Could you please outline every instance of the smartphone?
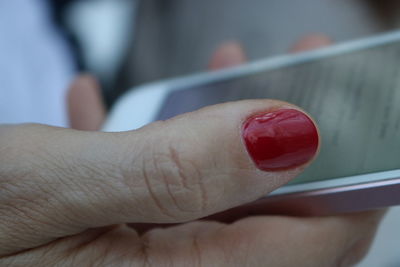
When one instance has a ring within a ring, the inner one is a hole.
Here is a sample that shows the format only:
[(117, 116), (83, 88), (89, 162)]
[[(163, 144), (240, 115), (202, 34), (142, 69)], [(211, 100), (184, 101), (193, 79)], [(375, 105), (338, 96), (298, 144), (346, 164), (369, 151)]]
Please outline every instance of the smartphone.
[(280, 56), (249, 63), (245, 65), (222, 71), (201, 74), (144, 85), (132, 89), (115, 104), (104, 126), (104, 131), (122, 131), (135, 129), (157, 120), (162, 120), (209, 105), (235, 100), (262, 98), (278, 99), (295, 104), (307, 111), (318, 123), (322, 137), (322, 144), (319, 157), (305, 172), (291, 183), (276, 190), (258, 202), (258, 206), (266, 212), (302, 215), (328, 215), (381, 208), (400, 204), (400, 30), (365, 39), (348, 42), (317, 50), (298, 54)]

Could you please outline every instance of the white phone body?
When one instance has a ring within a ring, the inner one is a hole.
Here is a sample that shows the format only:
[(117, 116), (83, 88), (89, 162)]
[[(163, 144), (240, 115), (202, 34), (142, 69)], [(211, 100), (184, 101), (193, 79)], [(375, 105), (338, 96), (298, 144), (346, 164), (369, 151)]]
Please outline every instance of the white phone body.
[[(397, 53), (397, 43), (400, 50), (400, 32), (392, 32), (382, 35), (336, 45), (318, 50), (292, 55), (285, 55), (249, 63), (242, 66), (215, 72), (207, 72), (181, 78), (157, 82), (137, 87), (132, 89), (117, 101), (110, 113), (103, 129), (110, 132), (131, 130), (139, 128), (159, 118), (159, 114), (173, 93), (196, 90), (226, 82), (234, 83), (235, 79), (246, 79), (255, 75), (268, 75), (272, 72), (276, 73), (273, 79), (285, 79), (285, 75), (279, 74), (279, 70), (291, 69), (291, 73), (297, 73), (304, 65), (311, 66), (316, 62), (322, 62), (322, 67), (329, 67), (332, 61), (350, 60), (348, 64), (353, 64), (351, 60), (355, 62), (362, 57), (364, 52), (370, 54), (368, 71), (374, 72), (375, 67), (379, 70), (379, 66), (370, 60), (378, 57), (380, 47), (385, 47), (387, 51), (381, 63), (385, 66), (390, 54)], [(400, 204), (400, 145), (400, 132), (396, 132), (394, 128), (389, 131), (386, 125), (379, 129), (384, 134), (383, 150), (364, 151), (360, 156), (373, 156), (376, 151), (382, 154), (387, 154), (384, 149), (391, 153), (390, 161), (397, 160), (398, 164), (395, 162), (379, 171), (361, 171), (357, 173), (352, 166), (342, 167), (351, 169), (351, 175), (339, 175), (326, 179), (320, 179), (284, 186), (259, 201), (258, 210), (262, 210), (268, 213), (280, 213), (302, 215), (327, 215), (346, 212), (350, 212), (381, 208)], [(400, 82), (397, 88), (397, 81), (393, 81), (392, 90), (384, 94), (387, 99), (375, 100), (378, 104), (387, 101), (395, 101), (391, 106), (382, 108), (382, 116), (388, 114), (393, 117), (397, 112), (397, 99), (400, 107)], [(319, 107), (325, 113), (324, 122), (329, 118), (336, 122), (340, 116), (329, 110), (330, 104), (326, 109)], [(373, 89), (368, 89), (368, 95), (362, 95), (360, 99), (375, 101), (371, 96)], [(379, 76), (370, 78), (370, 83), (364, 86), (368, 88), (373, 84), (382, 82), (375, 79)], [(369, 140), (364, 147), (381, 147)], [(328, 100), (333, 101), (344, 101), (335, 98), (333, 93)], [(330, 147), (328, 143), (325, 149), (328, 156)], [(334, 130), (335, 125), (327, 125), (323, 127), (330, 127)], [(342, 147), (338, 153), (346, 154)], [(361, 90), (351, 95), (363, 94)], [(346, 130), (346, 134), (351, 134), (351, 130)], [(359, 118), (363, 118), (363, 114), (358, 114)], [(342, 77), (341, 85), (345, 84)], [(329, 71), (323, 75), (330, 75)], [(356, 165), (362, 163), (354, 161)], [(351, 55), (356, 55), (352, 60)], [(353, 140), (357, 141), (356, 135)], [(400, 66), (400, 55), (398, 61)], [(364, 164), (369, 161), (365, 159)]]

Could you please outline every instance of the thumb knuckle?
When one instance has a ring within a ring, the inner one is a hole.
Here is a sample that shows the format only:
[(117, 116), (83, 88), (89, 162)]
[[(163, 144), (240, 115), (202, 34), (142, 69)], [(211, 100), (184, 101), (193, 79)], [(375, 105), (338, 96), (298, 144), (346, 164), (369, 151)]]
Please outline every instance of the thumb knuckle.
[(201, 216), (207, 205), (207, 191), (203, 180), (204, 178), (198, 158), (193, 152), (188, 150), (177, 144), (169, 144), (163, 149), (157, 149), (156, 152), (151, 153), (151, 160), (146, 161), (144, 164), (143, 178), (146, 182), (147, 187), (154, 202), (160, 209), (164, 213), (175, 219), (181, 220), (190, 219), (197, 216)]

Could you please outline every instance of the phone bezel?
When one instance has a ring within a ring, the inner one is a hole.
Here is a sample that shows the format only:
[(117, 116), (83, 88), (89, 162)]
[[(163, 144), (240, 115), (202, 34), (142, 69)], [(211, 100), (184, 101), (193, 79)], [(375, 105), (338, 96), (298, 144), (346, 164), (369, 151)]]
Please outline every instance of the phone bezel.
[[(103, 128), (104, 131), (125, 131), (139, 128), (153, 121), (169, 93), (179, 90), (183, 90), (204, 84), (223, 81), (260, 72), (272, 70), (342, 54), (400, 41), (400, 30), (381, 35), (339, 44), (329, 47), (293, 55), (285, 55), (253, 62), (233, 68), (214, 72), (206, 72), (185, 77), (147, 84), (132, 89), (118, 100), (111, 111)], [(263, 209), (267, 208), (271, 212), (311, 215), (323, 215), (379, 208), (400, 204), (400, 170), (395, 170), (344, 177), (339, 177), (325, 181), (311, 182), (293, 185), (286, 185), (273, 192), (261, 201)], [(126, 114), (134, 114), (134, 116), (126, 116)]]

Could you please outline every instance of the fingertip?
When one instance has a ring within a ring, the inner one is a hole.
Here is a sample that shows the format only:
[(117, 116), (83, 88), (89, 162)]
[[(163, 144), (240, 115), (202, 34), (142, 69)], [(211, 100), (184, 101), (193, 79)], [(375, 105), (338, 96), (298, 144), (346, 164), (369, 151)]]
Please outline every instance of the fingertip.
[(241, 44), (235, 41), (227, 41), (229, 42), (222, 43), (215, 51), (210, 61), (208, 69), (213, 70), (217, 70), (237, 66), (242, 64), (246, 62), (247, 58), (244, 50)]
[(96, 78), (93, 76), (89, 74), (82, 74), (78, 76), (71, 82), (71, 83), (69, 87), (68, 94), (68, 101), (73, 103), (73, 102), (77, 101), (82, 97), (87, 98), (85, 97), (91, 98), (95, 95), (99, 95), (100, 93), (100, 85)]
[(71, 84), (71, 89), (74, 88), (80, 88), (84, 87), (89, 88), (99, 88), (100, 86), (96, 78), (92, 75), (87, 73), (83, 73), (83, 74), (78, 75), (75, 79)]
[(290, 50), (290, 52), (294, 53), (307, 51), (311, 50), (325, 47), (330, 45), (334, 42), (333, 41), (328, 35), (322, 34), (313, 34), (305, 36), (298, 41), (295, 44)]

